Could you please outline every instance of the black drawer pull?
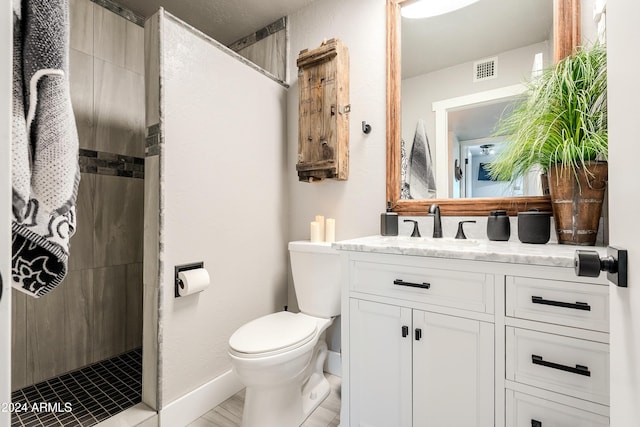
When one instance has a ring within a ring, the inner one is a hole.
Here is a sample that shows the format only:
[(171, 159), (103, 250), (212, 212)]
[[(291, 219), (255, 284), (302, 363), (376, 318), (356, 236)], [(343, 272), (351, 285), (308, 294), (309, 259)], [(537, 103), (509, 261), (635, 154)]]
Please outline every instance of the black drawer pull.
[(570, 303), (558, 301), (542, 299), (544, 298), (537, 296), (532, 296), (532, 303), (536, 304), (540, 304), (561, 307), (570, 308), (580, 310), (590, 311), (591, 309), (590, 305), (586, 303), (582, 302)]
[(539, 421), (534, 419), (531, 419), (531, 427), (542, 427), (542, 422)]
[(581, 375), (590, 377), (591, 373), (587, 366), (577, 365), (573, 367), (568, 366), (552, 362), (544, 361), (542, 357), (536, 355), (532, 355), (532, 363), (538, 365), (544, 366), (552, 368)]
[(402, 337), (407, 337), (409, 333), (409, 329), (408, 326), (402, 326), (401, 331), (402, 329)]
[(421, 339), (422, 337), (422, 330), (420, 328), (416, 328), (415, 331), (415, 340), (417, 341)]
[(400, 279), (397, 279), (393, 281), (394, 285), (404, 286), (411, 287), (426, 289), (430, 289), (430, 283), (423, 282), (422, 284), (418, 283), (406, 282)]

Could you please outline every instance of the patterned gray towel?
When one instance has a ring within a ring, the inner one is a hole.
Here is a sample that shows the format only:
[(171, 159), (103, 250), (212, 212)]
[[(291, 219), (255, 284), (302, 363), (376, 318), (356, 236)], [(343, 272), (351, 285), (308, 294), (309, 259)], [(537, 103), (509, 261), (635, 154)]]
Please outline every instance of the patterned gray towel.
[(415, 199), (428, 199), (435, 198), (436, 192), (436, 188), (430, 148), (425, 129), (423, 120), (418, 120), (414, 139), (410, 155), (409, 175), (408, 182), (410, 198)]
[(22, 0), (20, 13), (14, 13), (14, 23), (12, 161), (13, 210), (12, 233), (12, 276), (14, 288), (34, 297), (39, 297), (49, 292), (63, 280), (66, 274), (70, 238), (75, 230), (75, 204), (80, 175), (78, 163), (78, 138), (71, 103), (68, 75), (69, 37), (69, 0)]

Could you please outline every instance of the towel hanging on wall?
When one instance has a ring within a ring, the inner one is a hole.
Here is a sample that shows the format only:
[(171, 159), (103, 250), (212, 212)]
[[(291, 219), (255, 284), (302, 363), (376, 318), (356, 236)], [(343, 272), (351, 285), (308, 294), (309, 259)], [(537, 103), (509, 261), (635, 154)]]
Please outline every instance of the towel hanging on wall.
[(401, 138), (401, 196), (400, 198), (404, 200), (411, 199), (409, 188), (409, 185), (407, 180), (409, 159), (406, 152), (406, 145), (404, 139), (405, 138)]
[(432, 161), (429, 144), (426, 133), (423, 120), (419, 119), (417, 125), (412, 147), (410, 152), (408, 182), (410, 198), (415, 199), (428, 199), (435, 198), (436, 192), (436, 188)]
[(13, 287), (33, 297), (40, 297), (55, 288), (65, 277), (69, 252), (69, 240), (75, 230), (75, 204), (80, 175), (78, 160), (78, 136), (71, 103), (68, 73), (69, 39), (69, 0), (22, 0), (20, 13), (14, 13), (13, 99), (12, 134), (12, 253), (12, 271)]

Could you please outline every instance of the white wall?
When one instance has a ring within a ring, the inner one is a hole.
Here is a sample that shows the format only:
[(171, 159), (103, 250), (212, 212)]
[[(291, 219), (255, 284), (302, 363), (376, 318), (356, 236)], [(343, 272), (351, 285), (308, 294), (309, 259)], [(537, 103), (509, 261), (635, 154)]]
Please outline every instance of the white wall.
[[(182, 25), (168, 15), (164, 15), (161, 25), (162, 86), (161, 105), (164, 141), (161, 153), (161, 248), (160, 366), (161, 408), (231, 369), (228, 353), (228, 338), (238, 327), (252, 319), (281, 309), (286, 302), (287, 264), (287, 204), (285, 176), (286, 89), (238, 60), (216, 44)], [(173, 290), (175, 265), (203, 261), (211, 277), (211, 287), (200, 294), (175, 299)]]
[[(385, 113), (386, 109), (385, 92), (385, 0), (319, 0), (289, 17), (291, 52), (289, 61), (291, 84), (287, 98), (288, 116), (288, 144), (287, 177), (290, 199), (289, 236), (291, 240), (309, 239), (309, 223), (317, 213), (336, 218), (336, 236), (338, 240), (379, 233), (379, 215), (385, 209)], [(298, 89), (296, 59), (302, 49), (319, 47), (322, 41), (330, 38), (340, 38), (349, 49), (350, 61), (350, 170), (348, 181), (329, 180), (311, 184), (298, 181), (296, 167), (298, 136)], [(372, 132), (366, 136), (361, 129), (362, 120), (372, 125)]]
[(629, 288), (610, 287), (611, 339), (610, 369), (611, 375), (611, 427), (623, 427), (637, 425), (640, 417), (640, 275), (637, 268), (640, 264), (640, 244), (638, 240), (638, 190), (637, 185), (640, 148), (637, 142), (638, 102), (640, 95), (640, 81), (637, 75), (640, 60), (634, 50), (640, 41), (637, 19), (640, 14), (640, 3), (636, 0), (609, 0), (607, 6), (608, 91), (609, 113), (609, 170), (610, 244), (629, 249)]

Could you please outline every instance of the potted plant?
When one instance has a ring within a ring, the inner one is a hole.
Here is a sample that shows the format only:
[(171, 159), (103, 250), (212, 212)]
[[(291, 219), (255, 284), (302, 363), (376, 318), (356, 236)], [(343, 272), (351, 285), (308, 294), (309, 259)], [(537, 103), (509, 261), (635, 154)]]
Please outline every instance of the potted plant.
[(524, 175), (535, 168), (540, 168), (547, 174), (555, 224), (559, 244), (595, 245), (607, 178), (608, 131), (607, 126), (607, 92), (606, 47), (600, 43), (590, 47), (579, 48), (575, 52), (527, 83), (528, 89), (523, 98), (518, 101), (512, 113), (500, 120), (497, 133), (506, 138), (505, 148), (489, 166), (490, 175), (496, 179), (511, 180)]

